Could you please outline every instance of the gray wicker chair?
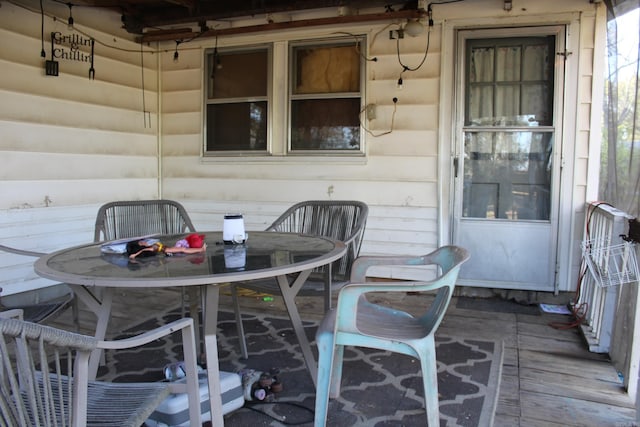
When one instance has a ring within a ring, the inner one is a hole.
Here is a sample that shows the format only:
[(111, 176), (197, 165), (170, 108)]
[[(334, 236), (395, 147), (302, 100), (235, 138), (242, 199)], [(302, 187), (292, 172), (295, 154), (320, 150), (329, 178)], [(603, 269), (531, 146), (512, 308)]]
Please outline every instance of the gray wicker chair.
[[(196, 232), (195, 228), (186, 210), (179, 202), (163, 199), (152, 200), (120, 201), (109, 202), (101, 206), (98, 211), (95, 224), (94, 237), (94, 242), (113, 240), (155, 234), (175, 234)], [(189, 311), (196, 324), (196, 331), (199, 327), (198, 314), (199, 299), (197, 287), (190, 287), (186, 292), (184, 286), (181, 290), (183, 305), (182, 315), (185, 315), (185, 295), (188, 294), (189, 306)]]
[[(22, 310), (24, 319), (31, 322), (40, 323), (45, 322), (54, 318), (69, 308), (73, 309), (73, 323), (78, 328), (78, 313), (77, 300), (73, 291), (67, 284), (61, 283), (44, 288), (28, 291), (13, 295), (0, 297), (0, 311), (12, 309), (18, 309)], [(45, 253), (20, 249), (4, 245), (0, 245), (0, 251), (16, 255), (38, 258)]]
[(94, 237), (95, 242), (125, 238), (151, 234), (173, 234), (194, 232), (195, 228), (185, 209), (180, 203), (170, 200), (115, 201), (107, 203), (99, 208), (96, 219)]
[[(0, 426), (98, 426), (139, 427), (162, 401), (172, 392), (187, 392), (191, 425), (201, 425), (201, 416), (193, 320), (189, 318), (184, 318), (134, 337), (111, 341), (100, 341), (94, 338), (42, 325), (0, 316), (0, 405), (1, 413)], [(96, 348), (117, 350), (137, 347), (178, 331), (181, 332), (186, 375), (186, 384), (164, 382), (144, 383), (113, 383), (88, 380), (88, 363), (91, 352)]]
[[(351, 271), (351, 265), (358, 256), (362, 242), (368, 215), (368, 206), (360, 201), (342, 201), (312, 200), (298, 203), (292, 206), (273, 222), (266, 230), (276, 232), (289, 232), (333, 238), (344, 242), (347, 247), (347, 252), (343, 257), (328, 265), (317, 268), (311, 274), (303, 286), (299, 294), (307, 296), (323, 296), (325, 312), (331, 308), (332, 293), (338, 290), (348, 283)], [(238, 299), (237, 287), (247, 288), (252, 290), (274, 294), (279, 294), (279, 287), (274, 279), (245, 282), (232, 286), (232, 295), (242, 354), (246, 359), (247, 355), (245, 339)]]

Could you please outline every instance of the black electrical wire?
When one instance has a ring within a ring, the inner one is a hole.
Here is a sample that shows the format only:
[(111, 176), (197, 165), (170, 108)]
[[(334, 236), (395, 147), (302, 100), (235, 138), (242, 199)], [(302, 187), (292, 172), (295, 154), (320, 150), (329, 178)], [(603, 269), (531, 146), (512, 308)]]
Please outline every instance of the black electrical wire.
[[(313, 422), (313, 417), (315, 411), (302, 404), (296, 402), (288, 401), (273, 401), (269, 402), (261, 401), (253, 401), (249, 402), (245, 402), (244, 408), (260, 413), (277, 421), (283, 424), (288, 425), (299, 425), (308, 424)], [(311, 420), (305, 420), (297, 422), (291, 422), (287, 421), (284, 417), (275, 416), (257, 408), (266, 405), (277, 405), (275, 404), (285, 405), (302, 409), (310, 413), (312, 418)]]
[(402, 68), (398, 81), (398, 85), (401, 86), (403, 82), (402, 76), (404, 72), (409, 71), (416, 71), (422, 67), (426, 60), (428, 53), (430, 45), (430, 38), (431, 28), (433, 27), (433, 23), (432, 12), (433, 14), (432, 6), (437, 5), (461, 2), (465, 0), (451, 0), (447, 1), (429, 3), (427, 9), (428, 21), (427, 42), (425, 52), (423, 57), (420, 63), (415, 67), (410, 67), (402, 62), (400, 51), (400, 38), (396, 39), (396, 44), (397, 58), (399, 63)]
[(44, 47), (44, 13), (43, 0), (40, 0), (41, 20), (41, 57), (46, 58), (46, 53)]
[(147, 125), (146, 107), (145, 94), (145, 89), (144, 66), (144, 57), (143, 44), (141, 41), (140, 45), (141, 67), (141, 75), (142, 97), (142, 105), (144, 126), (146, 129)]
[(352, 33), (341, 31), (337, 31), (339, 32), (334, 32), (331, 34), (342, 34), (350, 36), (354, 38), (355, 40), (355, 48), (358, 55), (366, 61), (377, 62), (378, 58), (376, 57), (369, 57), (364, 54), (360, 48), (361, 41), (361, 37), (358, 36)]
[[(550, 322), (548, 325), (556, 329), (571, 329), (580, 326), (584, 321), (588, 313), (589, 307), (588, 302), (579, 303), (582, 296), (582, 284), (587, 271), (586, 263), (584, 257), (583, 257), (581, 261), (576, 287), (575, 298), (575, 305), (571, 309), (573, 320), (569, 322)], [(596, 202), (589, 205), (586, 213), (585, 224), (585, 233), (587, 244), (591, 239), (591, 221), (593, 214), (599, 206), (603, 205), (612, 206), (612, 205), (606, 202)]]
[(402, 61), (400, 51), (400, 47), (399, 43), (400, 41), (399, 37), (396, 41), (397, 49), (397, 57), (399, 63), (403, 69), (400, 76), (400, 78), (405, 71), (415, 71), (419, 69), (425, 62), (428, 54), (430, 43), (430, 32), (431, 34), (430, 27), (427, 33), (427, 40), (425, 52), (421, 61), (416, 67), (412, 68), (406, 65)]

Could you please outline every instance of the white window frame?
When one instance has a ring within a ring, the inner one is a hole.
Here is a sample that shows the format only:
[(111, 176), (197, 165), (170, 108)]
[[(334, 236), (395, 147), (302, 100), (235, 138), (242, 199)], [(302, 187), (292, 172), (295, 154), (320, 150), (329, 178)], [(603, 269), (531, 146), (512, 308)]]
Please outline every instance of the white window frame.
[[(366, 53), (367, 39), (365, 35), (323, 37), (276, 41), (268, 44), (269, 56), (268, 87), (267, 151), (206, 151), (207, 137), (207, 85), (208, 73), (207, 56), (213, 52), (212, 48), (205, 50), (203, 72), (202, 151), (201, 159), (205, 162), (234, 162), (241, 163), (264, 162), (274, 162), (337, 163), (361, 163), (365, 161), (366, 147), (366, 131), (362, 123), (362, 109), (366, 101), (366, 81), (367, 69)], [(356, 43), (361, 55), (360, 68), (360, 150), (290, 150), (291, 121), (290, 116), (291, 46), (299, 46), (305, 43), (318, 45), (344, 42), (348, 45), (350, 39), (352, 44)], [(265, 47), (265, 44), (253, 44), (244, 46), (226, 46), (218, 49), (219, 52), (230, 52)]]

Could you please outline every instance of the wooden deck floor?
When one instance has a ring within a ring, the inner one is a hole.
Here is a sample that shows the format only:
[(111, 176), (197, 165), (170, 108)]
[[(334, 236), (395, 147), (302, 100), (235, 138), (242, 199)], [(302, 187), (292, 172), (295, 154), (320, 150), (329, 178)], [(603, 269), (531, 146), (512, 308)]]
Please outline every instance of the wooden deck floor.
[[(502, 340), (505, 349), (499, 400), (494, 423), (495, 427), (550, 427), (559, 426), (600, 427), (605, 426), (628, 427), (637, 425), (634, 404), (625, 393), (615, 371), (606, 356), (588, 352), (582, 338), (576, 329), (560, 330), (549, 327), (550, 322), (568, 320), (563, 316), (544, 314), (527, 314), (496, 311), (484, 307), (459, 308), (455, 296), (439, 331), (444, 334)], [(180, 302), (180, 290), (155, 290), (152, 296), (133, 290), (123, 290), (115, 297), (113, 316), (109, 332), (116, 333), (162, 310), (178, 306)], [(285, 311), (279, 298), (266, 302), (261, 298), (244, 297), (242, 307), (283, 315)], [(303, 318), (321, 318), (321, 298), (300, 298), (298, 306)], [(412, 313), (421, 303), (421, 296), (405, 295), (394, 300)], [(90, 331), (94, 324), (93, 315), (80, 308), (81, 331)], [(69, 312), (56, 319), (56, 327), (72, 328)], [(220, 308), (231, 307), (230, 298), (223, 294)]]

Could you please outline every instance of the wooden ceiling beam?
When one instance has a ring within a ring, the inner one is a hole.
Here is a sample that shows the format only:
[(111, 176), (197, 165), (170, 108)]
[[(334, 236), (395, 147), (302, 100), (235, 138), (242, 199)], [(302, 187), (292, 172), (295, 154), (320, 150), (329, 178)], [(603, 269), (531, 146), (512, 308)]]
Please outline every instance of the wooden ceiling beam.
[(149, 31), (136, 39), (137, 42), (147, 42), (191, 39), (195, 37), (200, 39), (239, 34), (273, 31), (280, 31), (304, 27), (347, 24), (399, 19), (418, 19), (425, 16), (426, 12), (419, 10), (403, 10), (380, 13), (357, 15), (352, 15), (321, 18), (269, 23), (259, 25), (249, 26), (233, 27), (215, 30), (207, 30), (201, 33), (192, 32), (181, 37), (176, 37), (181, 34), (166, 33), (165, 30), (159, 30)]

